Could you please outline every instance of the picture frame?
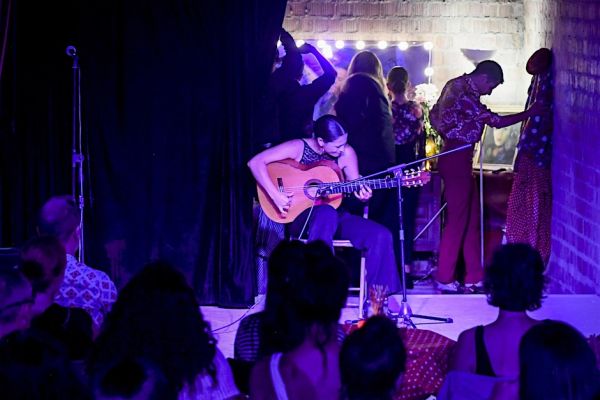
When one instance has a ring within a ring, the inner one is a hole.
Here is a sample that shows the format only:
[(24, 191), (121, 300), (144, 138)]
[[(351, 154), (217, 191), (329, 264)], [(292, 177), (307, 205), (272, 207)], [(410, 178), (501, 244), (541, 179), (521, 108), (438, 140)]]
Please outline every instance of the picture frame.
[[(496, 128), (485, 125), (481, 139), (475, 146), (473, 161), (473, 169), (479, 169), (480, 159), (483, 153), (483, 170), (498, 170), (502, 169), (509, 170), (513, 170), (514, 164), (518, 151), (517, 147), (520, 135), (521, 122), (513, 125), (502, 128)], [(503, 106), (492, 106), (491, 109), (500, 115), (505, 115), (517, 113), (523, 111), (523, 106), (515, 105), (505, 105)]]

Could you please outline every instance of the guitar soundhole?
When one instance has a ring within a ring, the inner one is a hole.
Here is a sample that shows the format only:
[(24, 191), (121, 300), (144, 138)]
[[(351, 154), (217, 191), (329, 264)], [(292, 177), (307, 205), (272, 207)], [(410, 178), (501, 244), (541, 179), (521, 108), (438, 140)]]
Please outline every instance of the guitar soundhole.
[(314, 201), (317, 196), (317, 194), (318, 186), (323, 182), (321, 181), (316, 179), (312, 179), (308, 181), (307, 181), (305, 185), (304, 192), (305, 196), (310, 199)]

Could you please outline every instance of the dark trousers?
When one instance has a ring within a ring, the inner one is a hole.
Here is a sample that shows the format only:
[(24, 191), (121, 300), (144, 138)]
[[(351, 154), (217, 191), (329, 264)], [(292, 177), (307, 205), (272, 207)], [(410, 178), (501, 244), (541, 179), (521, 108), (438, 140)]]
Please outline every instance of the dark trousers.
[[(400, 279), (395, 261), (392, 236), (389, 230), (374, 221), (351, 214), (345, 211), (338, 211), (327, 205), (323, 205), (314, 207), (303, 236), (307, 236), (309, 241), (321, 240), (331, 246), (334, 237), (350, 240), (354, 247), (364, 252), (366, 264), (366, 279), (369, 289), (373, 284), (388, 286), (388, 293), (394, 293), (401, 290)], [(306, 209), (290, 226), (290, 233), (292, 237), (298, 237), (310, 211)]]
[[(439, 263), (436, 278), (440, 283), (450, 283), (456, 279), (456, 267), (460, 254), (463, 254), (465, 262), (465, 284), (476, 283), (482, 280), (483, 272), (480, 256), (480, 218), (477, 186), (472, 171), (472, 149), (466, 149), (441, 157), (438, 162), (438, 168), (444, 183), (444, 195), (447, 205), (446, 224), (442, 233), (439, 255)], [(447, 141), (444, 151), (450, 150), (464, 144)]]

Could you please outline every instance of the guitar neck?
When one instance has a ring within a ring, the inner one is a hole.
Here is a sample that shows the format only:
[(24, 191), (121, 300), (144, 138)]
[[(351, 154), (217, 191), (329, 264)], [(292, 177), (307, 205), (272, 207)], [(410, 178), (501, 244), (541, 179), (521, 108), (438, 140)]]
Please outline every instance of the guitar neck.
[(398, 180), (393, 178), (386, 179), (363, 179), (340, 183), (328, 184), (322, 184), (318, 187), (325, 194), (351, 193), (360, 189), (361, 185), (368, 186), (371, 190), (393, 188), (398, 187)]

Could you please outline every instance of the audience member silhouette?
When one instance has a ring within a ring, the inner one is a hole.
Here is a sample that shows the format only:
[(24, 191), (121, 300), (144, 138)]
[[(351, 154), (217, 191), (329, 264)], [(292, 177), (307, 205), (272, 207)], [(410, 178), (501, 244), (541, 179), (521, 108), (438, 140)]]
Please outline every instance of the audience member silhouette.
[(17, 332), (3, 338), (0, 342), (0, 393), (3, 399), (51, 400), (74, 399), (82, 400), (93, 399), (86, 386), (75, 371), (67, 356), (64, 348), (42, 333), (30, 330)]
[(32, 311), (35, 316), (40, 315), (54, 303), (54, 299), (63, 281), (66, 264), (66, 254), (65, 249), (57, 237), (51, 236), (44, 236), (34, 238), (25, 244), (21, 250), (21, 264), (19, 268), (32, 285), (34, 296), (34, 302), (32, 306)]
[(82, 360), (87, 357), (93, 343), (93, 322), (90, 315), (83, 308), (71, 307), (64, 307), (53, 302), (62, 284), (66, 263), (66, 255), (64, 247), (56, 237), (50, 236), (41, 236), (33, 239), (26, 243), (21, 252), (21, 269), (32, 285), (34, 294), (33, 313), (33, 318), (31, 322), (31, 329), (42, 332), (60, 343), (66, 350), (71, 360)]
[(395, 392), (400, 386), (402, 373), (404, 373), (407, 355), (402, 339), (396, 326), (392, 321), (382, 316), (374, 316), (367, 320), (363, 326), (348, 336), (342, 346), (339, 361), (342, 384), (342, 399), (351, 400), (375, 399), (380, 400), (391, 400)]
[(337, 339), (337, 324), (346, 300), (349, 280), (345, 265), (333, 255), (330, 248), (322, 242), (312, 242), (306, 245), (303, 254), (299, 254), (295, 261), (301, 267), (294, 270), (290, 268), (291, 273), (298, 275), (286, 283), (286, 290), (290, 292), (287, 313), (280, 316), (281, 320), (280, 325), (286, 334), (277, 337), (279, 347), (287, 350), (277, 352), (259, 361), (252, 371), (250, 385), (250, 394), (253, 399), (261, 399), (286, 398), (291, 400), (313, 398), (338, 398), (340, 389), (339, 358), (340, 345)]
[(8, 269), (0, 269), (0, 338), (5, 336), (13, 332), (25, 329), (29, 326), (32, 314), (31, 310), (33, 302), (33, 293), (31, 285), (18, 269), (14, 268)]
[(95, 400), (177, 400), (177, 392), (168, 386), (166, 378), (160, 369), (155, 365), (146, 360), (126, 357), (108, 368), (105, 372), (101, 373), (94, 384), (94, 389)]
[(78, 261), (75, 257), (79, 247), (80, 229), (81, 216), (73, 198), (65, 195), (52, 197), (43, 206), (40, 213), (38, 229), (40, 236), (53, 236), (59, 239), (67, 252), (67, 263), (62, 284), (55, 298), (55, 302), (64, 307), (74, 307), (81, 308), (88, 312), (92, 318), (95, 330), (99, 329), (105, 314), (109, 311), (112, 304), (116, 299), (117, 293), (115, 286), (106, 273), (92, 268)]
[(516, 378), (519, 374), (518, 348), (522, 336), (533, 326), (540, 322), (528, 316), (527, 311), (532, 311), (541, 307), (545, 284), (544, 265), (538, 251), (525, 244), (507, 244), (498, 249), (494, 254), (491, 262), (484, 271), (484, 286), (489, 304), (499, 308), (498, 316), (495, 321), (487, 325), (474, 327), (465, 331), (460, 334), (450, 361), (450, 369), (469, 372), (481, 375), (511, 378)]
[(240, 393), (234, 385), (230, 369), (223, 355), (216, 347), (215, 339), (211, 335), (208, 323), (204, 321), (193, 290), (187, 283), (183, 275), (166, 262), (156, 262), (148, 265), (125, 286), (112, 310), (108, 315), (89, 361), (90, 370), (94, 376), (109, 366), (125, 357), (146, 359), (155, 364), (164, 372), (170, 388), (176, 390), (179, 400), (211, 398), (232, 398)]
[(519, 390), (519, 400), (589, 400), (598, 399), (600, 395), (600, 375), (596, 362), (596, 357), (582, 334), (569, 325), (562, 322), (547, 320), (533, 327), (523, 336), (519, 350), (520, 367)]

